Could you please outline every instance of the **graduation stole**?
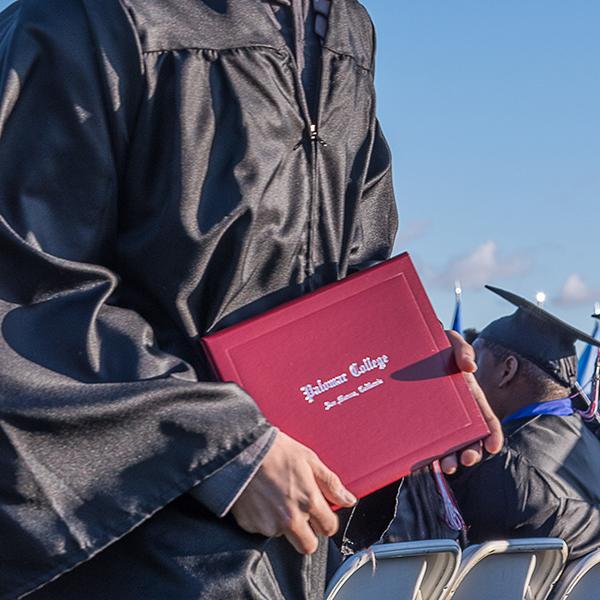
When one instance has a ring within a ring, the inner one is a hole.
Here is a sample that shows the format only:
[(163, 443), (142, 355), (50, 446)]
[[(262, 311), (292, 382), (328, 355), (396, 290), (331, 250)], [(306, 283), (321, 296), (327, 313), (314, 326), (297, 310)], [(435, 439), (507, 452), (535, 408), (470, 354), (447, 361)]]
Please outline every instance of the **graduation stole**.
[(503, 425), (515, 420), (522, 419), (543, 414), (548, 414), (558, 416), (569, 416), (574, 414), (571, 396), (554, 400), (535, 403), (527, 406), (506, 417), (502, 421)]

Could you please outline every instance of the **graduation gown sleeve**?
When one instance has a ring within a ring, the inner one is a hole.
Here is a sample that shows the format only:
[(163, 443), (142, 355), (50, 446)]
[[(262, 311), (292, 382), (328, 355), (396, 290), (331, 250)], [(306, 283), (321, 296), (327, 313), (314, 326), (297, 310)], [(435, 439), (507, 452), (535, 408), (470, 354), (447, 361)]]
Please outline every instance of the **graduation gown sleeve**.
[[(357, 271), (386, 259), (391, 255), (398, 227), (398, 214), (392, 175), (392, 158), (389, 146), (376, 115), (375, 94), (373, 94), (371, 130), (369, 139), (367, 168), (358, 208), (353, 244), (351, 249), (349, 271)], [(375, 33), (373, 28), (373, 51), (370, 76), (374, 88), (375, 58)]]
[(365, 184), (358, 208), (358, 218), (356, 222), (355, 239), (350, 257), (351, 263), (350, 268), (355, 271), (372, 265), (389, 257), (393, 248), (398, 222), (397, 211), (392, 179), (391, 154), (379, 122), (375, 119), (372, 130), (372, 146), (366, 175)]
[(576, 559), (597, 548), (600, 542), (600, 498), (597, 457), (599, 448), (597, 439), (587, 429), (578, 416), (540, 415), (526, 422), (517, 422), (505, 428), (506, 446), (499, 455), (487, 459), (477, 466), (463, 470), (450, 481), (469, 528), (471, 542), (516, 537), (561, 537), (569, 546), (569, 559)]
[(452, 487), (468, 528), (469, 542), (478, 543), (488, 540), (521, 537), (540, 537), (553, 535), (560, 512), (561, 500), (544, 479), (543, 474), (521, 457), (508, 448), (500, 454), (489, 458), (479, 465), (462, 471), (461, 475), (452, 479)]
[(127, 163), (128, 140), (136, 122), (136, 109), (144, 92), (142, 60), (127, 12), (116, 2), (105, 2), (103, 25), (91, 25), (84, 0), (24, 0), (0, 15), (0, 380), (0, 598), (12, 598), (37, 587), (87, 559), (131, 530), (174, 498), (221, 469), (269, 429), (253, 400), (234, 385), (198, 381), (195, 371), (183, 359), (160, 350), (147, 320), (115, 299), (120, 282), (117, 254), (120, 205), (127, 202), (119, 186)]

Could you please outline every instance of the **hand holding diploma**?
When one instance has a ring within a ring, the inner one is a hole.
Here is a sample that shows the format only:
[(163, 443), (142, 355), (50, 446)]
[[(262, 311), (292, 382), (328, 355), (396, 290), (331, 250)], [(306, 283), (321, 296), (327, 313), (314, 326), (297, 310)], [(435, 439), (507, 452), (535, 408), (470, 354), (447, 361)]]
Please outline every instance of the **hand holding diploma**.
[(440, 462), (443, 471), (447, 474), (452, 474), (457, 470), (459, 461), (464, 467), (470, 467), (481, 461), (483, 449), (492, 454), (496, 454), (501, 450), (503, 443), (503, 435), (500, 423), (491, 408), (484, 394), (473, 375), (477, 368), (475, 360), (475, 353), (471, 345), (466, 342), (458, 332), (448, 330), (446, 333), (452, 345), (456, 364), (463, 373), (471, 391), (477, 402), (484, 419), (490, 431), (490, 435), (481, 442), (477, 442), (460, 451), (460, 457), (454, 453), (443, 458)]
[[(447, 338), (408, 254), (404, 253), (251, 318), (203, 337), (202, 343), (219, 379), (239, 384), (254, 400), (269, 422), (298, 442), (318, 453), (323, 462), (343, 481), (357, 498), (364, 498), (439, 457), (445, 457), (459, 448), (468, 449), (443, 461), (447, 471), (481, 460), (483, 445), (474, 441), (486, 439), (484, 448), (495, 453), (503, 441), (498, 424), (473, 377), (476, 368), (473, 349), (460, 338)], [(452, 347), (457, 365), (451, 364)]]
[[(259, 470), (232, 508), (232, 513), (240, 527), (251, 533), (258, 533), (268, 537), (285, 536), (298, 552), (308, 554), (315, 552), (318, 546), (317, 535), (332, 536), (338, 530), (338, 516), (331, 510), (330, 505), (349, 507), (355, 504), (356, 499), (343, 485), (337, 475), (327, 468), (314, 452), (280, 431), (273, 445), (267, 454)], [(473, 466), (482, 459), (483, 447), (488, 452), (494, 454), (500, 451), (503, 443), (502, 429), (473, 374), (477, 369), (474, 350), (458, 333), (450, 331), (446, 333), (452, 345), (457, 366), (463, 372), (491, 434), (484, 440), (471, 445), (461, 451), (444, 457), (441, 461), (442, 470), (448, 474), (455, 473), (459, 463), (465, 466)]]
[(319, 548), (316, 534), (327, 536), (334, 535), (338, 528), (338, 516), (330, 509), (330, 504), (350, 508), (357, 500), (343, 485), (337, 475), (327, 468), (314, 452), (282, 432), (278, 432), (276, 439), (266, 456), (260, 468), (232, 508), (232, 513), (240, 527), (248, 532), (261, 534), (267, 537), (285, 536), (299, 553), (312, 554)]

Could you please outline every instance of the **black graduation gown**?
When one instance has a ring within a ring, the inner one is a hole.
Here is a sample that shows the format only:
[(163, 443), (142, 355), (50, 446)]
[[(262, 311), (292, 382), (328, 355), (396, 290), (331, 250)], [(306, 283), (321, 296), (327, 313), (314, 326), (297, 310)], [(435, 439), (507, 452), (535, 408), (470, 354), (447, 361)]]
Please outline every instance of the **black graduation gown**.
[(431, 539), (462, 539), (462, 531), (451, 528), (446, 522), (444, 503), (430, 468), (425, 467), (403, 478), (400, 484), (394, 483), (360, 500), (355, 509), (346, 509), (339, 512), (341, 526), (335, 540), (344, 553), (352, 553), (366, 548), (375, 543), (392, 543)]
[(312, 137), (308, 111), (292, 56), (261, 0), (22, 0), (0, 14), (0, 598), (14, 598), (59, 577), (31, 598), (317, 598), (322, 593), (325, 544), (314, 557), (299, 557), (286, 542), (243, 534), (228, 517), (220, 521), (184, 492), (225, 466), (269, 427), (252, 399), (235, 385), (214, 382), (198, 349), (199, 336), (341, 277), (390, 254), (397, 221), (391, 182), (389, 151), (375, 119), (373, 79), (373, 28), (365, 10), (354, 0), (335, 0), (323, 49), (321, 95)]
[(568, 416), (541, 415), (530, 419), (510, 422), (504, 427), (506, 439), (504, 447), (500, 454), (486, 459), (479, 465), (462, 471), (451, 479), (451, 484), (468, 526), (469, 540), (476, 543), (492, 539), (547, 536), (564, 538), (569, 547), (570, 559), (576, 559), (600, 546), (600, 441), (588, 430), (578, 415)]

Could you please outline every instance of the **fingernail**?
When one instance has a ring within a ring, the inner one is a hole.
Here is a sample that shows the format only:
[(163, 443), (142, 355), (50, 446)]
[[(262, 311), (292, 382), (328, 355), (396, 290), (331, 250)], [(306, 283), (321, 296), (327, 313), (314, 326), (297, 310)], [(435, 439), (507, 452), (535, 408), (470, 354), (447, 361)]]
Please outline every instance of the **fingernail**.
[(353, 505), (357, 503), (357, 498), (347, 490), (344, 490), (342, 496), (345, 503)]
[(461, 464), (466, 467), (471, 467), (480, 462), (482, 457), (481, 453), (471, 452), (467, 451), (461, 458)]

